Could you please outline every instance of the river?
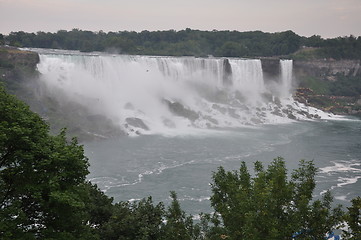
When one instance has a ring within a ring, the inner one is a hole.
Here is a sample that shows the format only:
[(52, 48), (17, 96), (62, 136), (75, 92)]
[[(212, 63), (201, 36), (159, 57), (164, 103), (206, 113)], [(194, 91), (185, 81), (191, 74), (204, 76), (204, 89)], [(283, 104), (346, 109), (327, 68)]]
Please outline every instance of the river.
[(275, 157), (283, 156), (290, 171), (297, 167), (300, 159), (312, 160), (319, 169), (317, 176), (317, 186), (314, 192), (314, 197), (319, 198), (321, 193), (330, 188), (336, 202), (348, 206), (350, 199), (360, 195), (361, 183), (361, 121), (355, 120), (344, 120), (307, 121), (233, 129), (195, 131), (185, 135), (169, 137), (160, 135), (150, 135), (135, 137), (125, 137), (85, 143), (85, 150), (90, 162), (90, 172), (89, 179), (96, 184), (108, 195), (114, 197), (115, 201), (132, 201), (151, 196), (155, 202), (169, 203), (169, 191), (176, 191), (182, 207), (187, 213), (194, 214), (212, 211), (209, 199), (211, 195), (210, 184), (212, 180), (212, 174), (220, 165), (229, 170), (238, 170), (241, 161), (245, 161), (251, 170), (255, 161), (262, 161), (266, 167)]

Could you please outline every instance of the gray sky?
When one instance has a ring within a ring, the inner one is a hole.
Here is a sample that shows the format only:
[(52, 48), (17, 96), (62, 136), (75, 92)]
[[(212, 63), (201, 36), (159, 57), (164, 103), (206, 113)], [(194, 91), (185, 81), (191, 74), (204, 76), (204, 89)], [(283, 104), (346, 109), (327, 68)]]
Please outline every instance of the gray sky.
[(69, 30), (76, 28), (83, 30), (100, 31), (118, 31), (167, 30), (171, 29), (180, 30), (187, 28), (203, 30), (228, 30), (247, 31), (260, 30), (266, 32), (276, 32), (291, 30), (302, 36), (320, 35), (325, 38), (350, 35), (361, 36), (361, 0), (175, 0), (50, 0), (0, 0), (0, 33), (7, 34), (12, 31), (38, 32), (37, 31), (55, 32), (60, 29)]

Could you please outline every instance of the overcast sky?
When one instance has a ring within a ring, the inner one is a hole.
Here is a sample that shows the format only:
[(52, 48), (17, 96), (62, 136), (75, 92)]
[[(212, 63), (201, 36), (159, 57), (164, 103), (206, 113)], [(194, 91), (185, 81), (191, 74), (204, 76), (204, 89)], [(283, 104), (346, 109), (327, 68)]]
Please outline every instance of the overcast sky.
[(58, 30), (69, 30), (76, 28), (83, 30), (100, 31), (118, 31), (167, 30), (171, 29), (180, 30), (187, 28), (203, 30), (228, 30), (249, 31), (260, 30), (266, 32), (276, 32), (291, 30), (302, 36), (320, 35), (325, 38), (350, 35), (361, 36), (361, 0), (0, 0), (0, 33), (7, 34), (12, 31), (35, 32), (39, 31), (54, 32)]

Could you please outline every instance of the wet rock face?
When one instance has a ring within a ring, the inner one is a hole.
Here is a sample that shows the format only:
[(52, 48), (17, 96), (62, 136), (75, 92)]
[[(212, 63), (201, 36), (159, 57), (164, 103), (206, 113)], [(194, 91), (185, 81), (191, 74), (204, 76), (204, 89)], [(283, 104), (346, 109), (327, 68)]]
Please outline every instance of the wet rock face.
[[(322, 59), (315, 59), (313, 60), (293, 60), (293, 73), (296, 79), (297, 79), (303, 76), (310, 76), (330, 81), (337, 81), (337, 75), (341, 75), (350, 77), (361, 76), (361, 60), (344, 60)], [(274, 58), (261, 58), (262, 68), (263, 74), (266, 80), (274, 80), (279, 78), (280, 72), (280, 62), (279, 58)]]
[(224, 59), (223, 64), (223, 82), (224, 86), (232, 86), (233, 82), (232, 81), (232, 68), (230, 64), (228, 59)]
[(179, 116), (186, 118), (192, 121), (194, 121), (199, 118), (199, 114), (194, 111), (191, 110), (184, 107), (181, 103), (177, 102), (170, 102), (169, 100), (165, 100), (165, 98), (163, 101), (168, 107), (171, 112), (176, 115)]
[(138, 118), (133, 117), (131, 118), (126, 118), (125, 120), (127, 124), (131, 126), (136, 128), (140, 128), (144, 130), (149, 130), (149, 127), (143, 122), (144, 121)]
[(280, 72), (280, 60), (277, 58), (262, 58), (261, 61), (263, 73), (266, 79), (275, 79), (279, 78)]
[(344, 76), (361, 76), (361, 60), (341, 60), (319, 59), (317, 60), (313, 60), (301, 61), (295, 60), (293, 64), (294, 68), (294, 73), (296, 76), (301, 75), (307, 75), (315, 77), (326, 79), (330, 81), (334, 81), (336, 80), (335, 76), (340, 74)]
[(3, 82), (6, 89), (12, 93), (17, 95), (20, 89), (24, 88), (24, 84), (31, 84), (30, 80), (36, 77), (37, 75), (36, 67), (40, 60), (38, 54), (33, 52), (27, 51), (23, 51), (15, 48), (9, 47), (0, 47), (0, 82)]
[(26, 66), (35, 69), (40, 60), (39, 56), (37, 53), (29, 51), (25, 51), (19, 50), (15, 48), (4, 47), (0, 47), (0, 66), (2, 65), (13, 66), (11, 67)]

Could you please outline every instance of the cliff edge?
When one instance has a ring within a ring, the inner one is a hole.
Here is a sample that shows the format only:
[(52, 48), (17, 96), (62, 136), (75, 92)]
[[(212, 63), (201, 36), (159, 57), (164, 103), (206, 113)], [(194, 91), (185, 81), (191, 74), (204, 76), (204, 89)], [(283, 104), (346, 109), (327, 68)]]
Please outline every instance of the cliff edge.
[(19, 81), (24, 79), (25, 75), (29, 76), (29, 74), (34, 75), (36, 72), (36, 66), (40, 61), (38, 53), (33, 52), (20, 50), (16, 48), (10, 47), (0, 46), (0, 80), (6, 84), (11, 86), (13, 81)]
[(361, 116), (361, 60), (345, 60), (323, 59), (313, 59), (311, 60), (294, 60), (294, 66), (293, 70), (295, 77), (298, 82), (299, 86), (295, 93), (295, 99), (308, 105), (336, 114)]

